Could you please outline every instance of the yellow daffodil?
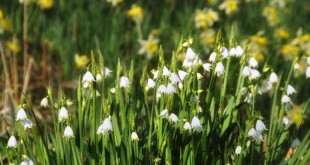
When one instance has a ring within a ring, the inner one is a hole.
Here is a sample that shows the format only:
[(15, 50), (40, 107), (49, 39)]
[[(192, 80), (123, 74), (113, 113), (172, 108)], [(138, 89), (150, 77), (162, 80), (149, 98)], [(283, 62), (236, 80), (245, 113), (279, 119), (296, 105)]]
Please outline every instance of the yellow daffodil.
[(250, 54), (259, 62), (263, 61), (264, 59), (264, 55), (266, 51), (267, 42), (268, 42), (267, 38), (260, 32), (258, 34), (251, 36), (246, 40), (242, 43), (248, 46), (247, 51)]
[(234, 13), (238, 10), (238, 1), (236, 0), (225, 0), (224, 2), (220, 4), (219, 9), (221, 10), (225, 10), (225, 14), (228, 15), (230, 15)]
[(218, 13), (214, 11), (211, 9), (204, 9), (202, 10), (197, 10), (195, 13), (195, 24), (196, 28), (207, 28), (213, 26), (214, 22), (217, 22), (219, 20)]
[(143, 11), (142, 7), (141, 7), (137, 5), (134, 5), (130, 8), (132, 9), (130, 9), (126, 12), (127, 16), (131, 17), (135, 22), (141, 22), (143, 18)]
[(14, 54), (16, 54), (20, 51), (20, 47), (17, 41), (10, 41), (8, 42), (7, 43), (7, 48), (11, 50)]
[(86, 67), (90, 60), (89, 59), (87, 56), (88, 55), (82, 55), (80, 56), (77, 54), (76, 53), (75, 58), (76, 67), (80, 69), (86, 68)]
[(301, 105), (297, 106), (295, 106), (292, 110), (288, 111), (288, 116), (292, 122), (299, 126), (303, 123), (303, 114), (302, 116), (303, 110), (303, 106)]
[(43, 9), (48, 9), (52, 7), (53, 7), (53, 0), (38, 0), (38, 2), (37, 2), (39, 6)]
[(285, 59), (292, 59), (298, 55), (299, 51), (300, 50), (298, 46), (291, 44), (284, 44), (286, 45), (282, 46), (281, 50), (281, 54), (283, 55)]
[(204, 46), (206, 49), (210, 49), (214, 46), (215, 42), (215, 38), (216, 32), (212, 29), (208, 29), (206, 30), (201, 33), (200, 32), (199, 38), (200, 44)]
[(111, 3), (112, 6), (115, 7), (124, 0), (107, 0), (108, 3)]
[(279, 22), (278, 13), (275, 7), (270, 6), (266, 6), (263, 10), (263, 15), (267, 20), (270, 26), (274, 26), (275, 25)]
[(289, 36), (289, 32), (286, 30), (282, 28), (277, 28), (275, 32), (276, 36), (282, 39), (287, 39)]
[(4, 17), (3, 12), (0, 8), (0, 19), (3, 19)]
[(147, 40), (145, 40), (139, 39), (138, 42), (140, 43), (141, 47), (138, 53), (141, 54), (146, 54), (148, 59), (150, 59), (154, 53), (158, 50), (158, 44), (159, 40), (152, 34), (150, 34)]

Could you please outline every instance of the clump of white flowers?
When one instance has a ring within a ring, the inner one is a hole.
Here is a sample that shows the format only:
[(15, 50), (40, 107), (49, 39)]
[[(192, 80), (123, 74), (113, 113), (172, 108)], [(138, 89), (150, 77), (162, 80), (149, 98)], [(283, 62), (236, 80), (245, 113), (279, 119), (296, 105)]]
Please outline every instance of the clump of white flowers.
[(112, 127), (112, 123), (110, 117), (109, 117), (105, 119), (103, 123), (99, 126), (97, 130), (97, 134), (101, 134), (103, 135), (107, 134), (113, 130)]
[(248, 133), (248, 137), (249, 137), (257, 141), (262, 141), (263, 139), (262, 132), (268, 129), (266, 128), (265, 124), (260, 120), (257, 120), (256, 122), (255, 129), (253, 128), (250, 129)]

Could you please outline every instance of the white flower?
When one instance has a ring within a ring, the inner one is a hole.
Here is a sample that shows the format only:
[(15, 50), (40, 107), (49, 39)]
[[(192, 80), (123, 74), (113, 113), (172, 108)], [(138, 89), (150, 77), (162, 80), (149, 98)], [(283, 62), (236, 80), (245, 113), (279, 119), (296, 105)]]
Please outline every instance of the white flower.
[(209, 63), (204, 63), (203, 66), (204, 70), (209, 72), (210, 70), (212, 65)]
[(61, 109), (60, 109), (58, 118), (59, 122), (61, 122), (67, 120), (68, 116), (68, 112), (66, 108), (65, 107), (61, 107)]
[(123, 88), (128, 88), (130, 86), (130, 82), (128, 77), (124, 76), (123, 76), (121, 77), (120, 78), (120, 87)]
[(150, 88), (154, 88), (155, 86), (156, 85), (154, 80), (150, 79), (148, 79), (147, 88), (149, 89)]
[(110, 89), (110, 92), (114, 94), (116, 92), (116, 88), (114, 87)]
[(225, 47), (223, 47), (222, 50), (221, 54), (222, 52), (222, 56), (224, 59), (229, 57), (229, 52), (227, 48)]
[(160, 116), (162, 118), (168, 118), (168, 114), (169, 116), (168, 111), (167, 109), (163, 109), (165, 110), (161, 111)]
[(27, 117), (26, 113), (24, 109), (20, 108), (17, 113), (16, 117), (16, 121), (22, 121), (26, 119), (27, 119)]
[(187, 50), (185, 59), (190, 60), (194, 60), (197, 56), (191, 48), (188, 48)]
[(265, 125), (261, 120), (257, 120), (256, 123), (256, 124), (255, 128), (257, 132), (261, 132), (265, 130), (267, 130)]
[(290, 95), (297, 92), (295, 91), (297, 90), (293, 89), (295, 88), (290, 85), (288, 85), (286, 91), (287, 95)]
[(196, 73), (197, 79), (200, 80), (204, 77), (199, 73)]
[(212, 52), (209, 58), (210, 63), (211, 62), (215, 62), (217, 54), (216, 52)]
[(242, 55), (244, 52), (243, 48), (241, 46), (237, 46), (236, 49), (236, 57), (238, 57), (242, 56)]
[(300, 146), (300, 140), (297, 138), (295, 138), (292, 142), (291, 146), (292, 148), (296, 148), (296, 147)]
[(276, 73), (272, 72), (269, 78), (269, 81), (272, 83), (277, 83), (278, 81), (278, 77)]
[(103, 75), (105, 77), (109, 76), (111, 73), (112, 72), (109, 68), (105, 67), (103, 68), (105, 69), (101, 70), (101, 75)]
[(263, 87), (259, 87), (258, 91), (260, 95), (261, 94), (269, 91), (272, 89), (272, 83), (269, 81), (265, 81), (263, 85), (261, 86)]
[(134, 141), (138, 141), (139, 140), (138, 136), (136, 132), (132, 132), (131, 136), (131, 140)]
[(307, 64), (310, 65), (310, 56), (308, 57), (307, 58)]
[(183, 66), (182, 64), (183, 67), (188, 68), (194, 66), (194, 64), (192, 60), (187, 60), (186, 58), (183, 62)]
[(23, 162), (22, 161), (20, 165), (34, 165), (34, 163), (31, 159), (27, 158), (29, 159), (25, 160)]
[(166, 93), (168, 94), (177, 93), (176, 89), (174, 85), (170, 83), (169, 82), (166, 88)]
[(306, 78), (310, 78), (310, 66), (308, 66), (306, 70)]
[(96, 80), (94, 78), (94, 77), (90, 71), (87, 71), (84, 75), (82, 81), (83, 85), (83, 89), (84, 87), (85, 89), (90, 87), (91, 83)]
[(237, 52), (237, 49), (235, 48), (231, 48), (229, 51), (229, 56), (233, 56), (232, 57), (236, 56)]
[(178, 87), (181, 91), (183, 87), (183, 84), (182, 83), (178, 83)]
[(294, 71), (298, 71), (300, 67), (301, 66), (297, 63), (295, 63), (294, 66)]
[(223, 62), (219, 62), (219, 64), (218, 62), (215, 68), (215, 71), (218, 77), (222, 75), (223, 73), (224, 75), (225, 69), (224, 71), (224, 67), (222, 63)]
[(159, 71), (157, 70), (152, 70), (153, 75), (153, 79), (157, 79)]
[(240, 155), (242, 150), (242, 147), (241, 146), (237, 146), (235, 150), (235, 154), (238, 155)]
[(166, 87), (166, 86), (162, 84), (158, 87), (157, 92), (159, 94), (166, 93), (167, 88)]
[(188, 73), (181, 70), (178, 71), (179, 78), (183, 81), (188, 74)]
[(26, 119), (23, 121), (23, 125), (25, 130), (29, 128), (32, 128), (33, 124), (33, 123), (30, 119)]
[(254, 128), (251, 128), (248, 133), (248, 137), (250, 137), (254, 138), (256, 136), (257, 132)]
[(250, 78), (252, 79), (256, 79), (260, 77), (261, 75), (259, 71), (255, 69), (251, 69), (251, 73)]
[(255, 68), (259, 65), (258, 64), (257, 60), (253, 57), (251, 57), (249, 61), (249, 66), (253, 68)]
[(102, 76), (99, 72), (97, 75), (96, 73), (96, 81), (98, 82), (102, 81)]
[(110, 132), (111, 130), (112, 132), (112, 123), (110, 119), (111, 118), (106, 118), (103, 123), (99, 126), (96, 133), (99, 134), (105, 135), (106, 134)]
[(70, 126), (66, 126), (65, 130), (64, 131), (64, 137), (69, 138), (73, 138), (74, 136), (72, 128)]
[(175, 73), (171, 73), (170, 78), (171, 83), (174, 84), (182, 82), (181, 81), (177, 74)]
[(258, 141), (263, 141), (263, 137), (261, 133), (259, 132), (257, 132), (257, 133), (254, 137), (255, 140)]
[(250, 76), (251, 74), (251, 68), (247, 66), (245, 66), (242, 71), (242, 75), (245, 76)]
[(283, 95), (281, 99), (281, 102), (284, 103), (290, 103), (291, 101), (290, 97), (286, 95)]
[(185, 122), (183, 126), (184, 129), (187, 130), (191, 130), (191, 124), (189, 122)]
[(16, 136), (11, 136), (8, 141), (7, 146), (7, 148), (17, 148), (17, 141), (15, 137)]
[(46, 107), (44, 108), (48, 107), (48, 99), (46, 97), (42, 99), (40, 103), (41, 108), (42, 107)]
[(191, 126), (194, 132), (197, 132), (195, 131), (199, 132), (203, 131), (203, 127), (202, 127), (199, 119), (197, 119), (199, 118), (195, 116), (192, 118), (191, 125)]
[(282, 124), (287, 125), (288, 125), (290, 121), (288, 117), (285, 116), (282, 121)]
[(245, 99), (244, 101), (248, 103), (251, 103), (253, 98), (253, 94), (252, 93), (248, 93), (248, 94)]
[(177, 114), (176, 116), (174, 113), (171, 113), (169, 117), (169, 119), (170, 119), (172, 123), (176, 123), (178, 120)]
[(162, 76), (170, 76), (171, 72), (169, 70), (165, 65), (163, 68), (163, 71)]
[(247, 87), (244, 87), (240, 89), (241, 94), (244, 95), (246, 94), (248, 90)]

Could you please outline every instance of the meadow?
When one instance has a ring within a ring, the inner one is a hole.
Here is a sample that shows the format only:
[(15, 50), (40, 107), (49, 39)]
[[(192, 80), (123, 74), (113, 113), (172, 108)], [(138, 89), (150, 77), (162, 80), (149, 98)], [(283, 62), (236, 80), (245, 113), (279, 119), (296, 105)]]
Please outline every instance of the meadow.
[(162, 0), (151, 1), (135, 0), (0, 0), (0, 88), (1, 92), (0, 99), (0, 164), (19, 164), (23, 165), (44, 164), (194, 164), (310, 164), (310, 122), (309, 118), (310, 108), (310, 9), (308, 0), (198, 0), (194, 1)]

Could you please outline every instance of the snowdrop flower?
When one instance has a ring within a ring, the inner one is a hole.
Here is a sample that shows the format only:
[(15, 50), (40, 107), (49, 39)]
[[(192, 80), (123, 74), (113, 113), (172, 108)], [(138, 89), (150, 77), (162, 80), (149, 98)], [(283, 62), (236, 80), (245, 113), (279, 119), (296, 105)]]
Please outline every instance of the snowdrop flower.
[(307, 58), (307, 64), (310, 65), (310, 56), (308, 57)]
[(242, 56), (242, 55), (244, 52), (243, 48), (241, 46), (237, 46), (236, 49), (236, 55), (234, 56), (238, 57)]
[(276, 73), (272, 72), (269, 78), (269, 81), (272, 83), (277, 83), (278, 81), (278, 77)]
[(101, 75), (103, 75), (105, 77), (109, 76), (112, 72), (109, 68), (105, 67), (103, 68), (105, 69), (101, 70)]
[(187, 130), (191, 130), (191, 124), (189, 122), (185, 122), (183, 126), (184, 129)]
[(183, 81), (188, 74), (187, 72), (180, 70), (178, 72), (179, 78)]
[(26, 159), (28, 160), (24, 160), (23, 163), (22, 161), (20, 165), (34, 165), (34, 162), (30, 159)]
[(254, 137), (255, 140), (258, 141), (263, 141), (263, 137), (261, 133), (257, 132), (257, 133)]
[(256, 136), (257, 132), (254, 128), (251, 128), (248, 133), (248, 137), (250, 137), (254, 138)]
[(26, 119), (23, 121), (23, 125), (25, 130), (29, 128), (32, 128), (33, 124), (33, 123), (30, 119)]
[(290, 121), (288, 117), (285, 116), (282, 121), (282, 124), (287, 125), (288, 125)]
[(247, 93), (248, 89), (245, 87), (244, 87), (240, 89), (241, 94), (244, 95)]
[(296, 93), (296, 90), (294, 89), (295, 88), (290, 85), (288, 85), (286, 91), (286, 92), (288, 96), (294, 93)]
[(171, 73), (170, 78), (171, 83), (174, 84), (182, 82), (181, 81), (177, 74), (175, 73)]
[(225, 70), (224, 71), (224, 67), (222, 63), (223, 62), (219, 62), (219, 64), (218, 62), (215, 68), (215, 71), (218, 77), (223, 74), (224, 74)]
[(89, 88), (92, 82), (95, 81), (94, 77), (90, 71), (87, 71), (84, 75), (82, 80), (83, 86), (84, 90), (85, 89)]
[(250, 78), (253, 79), (258, 79), (261, 75), (259, 71), (255, 69), (251, 69), (251, 73)]
[(154, 86), (156, 85), (154, 80), (150, 79), (148, 79), (148, 82), (146, 88), (148, 89), (156, 87)]
[(235, 154), (238, 155), (240, 155), (242, 150), (242, 147), (241, 146), (237, 146), (235, 150)]
[(167, 90), (165, 85), (162, 84), (158, 87), (157, 92), (157, 93), (162, 94), (162, 93), (166, 93), (166, 89)]
[(159, 71), (158, 70), (154, 71), (156, 70), (152, 70), (153, 75), (153, 79), (157, 79)]
[(255, 128), (257, 132), (261, 132), (265, 130), (267, 130), (265, 125), (261, 120), (257, 120), (256, 123), (256, 124)]
[(125, 76), (122, 76), (120, 79), (120, 87), (123, 88), (128, 88), (130, 84), (129, 78)]
[(212, 52), (209, 58), (210, 63), (211, 62), (215, 62), (217, 54), (216, 52)]
[(97, 75), (96, 73), (96, 82), (101, 82), (102, 80), (102, 76), (99, 72)]
[(194, 116), (191, 122), (191, 126), (194, 132), (199, 132), (203, 131), (203, 127), (202, 127), (199, 119), (197, 118), (199, 117)]
[(268, 81), (264, 82), (264, 83), (261, 88), (260, 86), (258, 90), (259, 94), (260, 94), (270, 91), (272, 88), (272, 83), (269, 81)]
[(48, 107), (48, 99), (46, 97), (42, 99), (40, 103), (40, 106), (45, 108)]
[(169, 119), (170, 119), (172, 123), (176, 123), (178, 120), (177, 114), (176, 116), (174, 113), (171, 113), (169, 117)]
[(251, 68), (247, 66), (245, 66), (242, 71), (242, 75), (245, 76), (250, 76), (251, 74)]
[(185, 59), (190, 60), (194, 60), (197, 56), (191, 48), (188, 48), (187, 50)]
[(163, 118), (168, 118), (168, 111), (169, 110), (165, 109), (160, 113), (160, 117)]
[(281, 102), (284, 103), (290, 103), (291, 101), (290, 97), (286, 95), (283, 95), (281, 99)]
[(236, 56), (237, 52), (236, 48), (231, 48), (229, 51), (229, 56), (233, 56), (232, 57)]
[(67, 139), (72, 138), (74, 137), (74, 136), (72, 128), (69, 126), (67, 126), (64, 131), (64, 137), (69, 138)]
[(17, 148), (17, 141), (15, 137), (16, 136), (11, 136), (8, 141), (7, 146), (7, 148)]
[(131, 136), (131, 140), (134, 141), (138, 141), (139, 140), (138, 136), (136, 132), (132, 132)]
[(300, 67), (301, 66), (297, 63), (295, 63), (294, 66), (294, 71), (298, 71)]
[(177, 93), (175, 86), (173, 84), (169, 83), (166, 88), (166, 93), (168, 94)]
[(162, 75), (165, 76), (170, 76), (171, 72), (169, 70), (166, 66), (163, 67), (163, 71)]
[(203, 66), (204, 70), (208, 72), (209, 72), (211, 68), (211, 64), (209, 63), (204, 63)]
[(310, 66), (308, 66), (306, 70), (306, 78), (310, 78)]
[(66, 108), (65, 107), (61, 107), (60, 111), (59, 112), (59, 117), (58, 115), (59, 122), (60, 122), (64, 121), (68, 119), (68, 112)]
[(110, 117), (108, 118), (106, 118), (103, 123), (99, 126), (96, 133), (99, 134), (105, 135), (106, 134), (110, 132), (111, 130), (112, 132), (112, 123), (110, 119)]
[(295, 148), (299, 146), (300, 146), (300, 140), (297, 138), (296, 138), (292, 141), (291, 148)]
[(258, 64), (257, 60), (253, 57), (251, 57), (249, 61), (249, 66), (253, 68), (255, 68), (259, 65)]
[(16, 117), (16, 121), (22, 121), (26, 119), (27, 119), (27, 117), (26, 113), (24, 109), (20, 108), (17, 113)]
[(222, 52), (222, 56), (224, 59), (229, 57), (229, 52), (227, 48), (225, 47), (223, 47), (222, 50), (221, 54)]

